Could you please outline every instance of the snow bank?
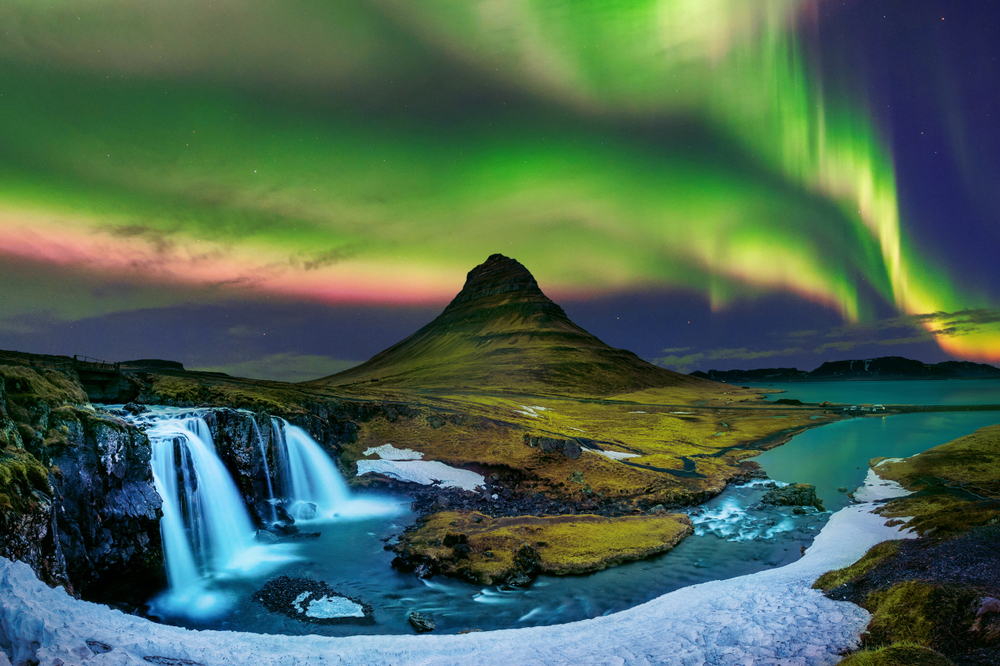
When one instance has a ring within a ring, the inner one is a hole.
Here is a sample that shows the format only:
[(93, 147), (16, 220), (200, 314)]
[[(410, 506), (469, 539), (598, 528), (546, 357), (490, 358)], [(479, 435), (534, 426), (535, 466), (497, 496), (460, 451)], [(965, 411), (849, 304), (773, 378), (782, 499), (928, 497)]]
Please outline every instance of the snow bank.
[(263, 635), (230, 632), (196, 631), (156, 624), (71, 597), (38, 581), (27, 565), (0, 558), (0, 645), (17, 665), (35, 658), (41, 666), (66, 664), (145, 666), (185, 659), (207, 666), (238, 664), (297, 666), (340, 664), (388, 665), (405, 664), (467, 664), (508, 666), (512, 664), (633, 664), (637, 665), (768, 664), (787, 666), (826, 666), (840, 662), (838, 651), (854, 646), (870, 615), (851, 603), (831, 601), (809, 586), (821, 573), (853, 563), (873, 545), (884, 540), (912, 536), (884, 526), (885, 519), (871, 513), (872, 503), (849, 506), (833, 515), (802, 559), (788, 566), (728, 580), (705, 583), (677, 590), (634, 608), (608, 616), (562, 625), (454, 635), (332, 637)]
[(636, 457), (641, 457), (641, 454), (603, 450), (585, 449), (585, 450), (608, 458), (614, 460), (619, 460)]
[(452, 467), (438, 461), (422, 461), (424, 453), (406, 449), (399, 449), (390, 444), (365, 449), (364, 455), (379, 454), (379, 459), (357, 461), (358, 476), (369, 473), (376, 473), (400, 480), (426, 485), (438, 483), (443, 487), (458, 487), (469, 491), (486, 484), (484, 477), (477, 473)]
[(370, 447), (364, 451), (364, 455), (378, 455), (380, 459), (387, 460), (418, 460), (423, 458), (424, 453), (414, 451), (411, 449), (400, 449), (395, 447), (391, 444), (386, 444), (378, 447)]
[(870, 502), (879, 499), (897, 498), (906, 496), (912, 493), (904, 488), (898, 483), (894, 481), (883, 479), (877, 475), (874, 469), (869, 469), (863, 485), (856, 490), (853, 494), (855, 501), (862, 502)]
[(452, 467), (438, 461), (359, 460), (357, 464), (359, 476), (368, 473), (376, 473), (403, 481), (407, 481), (425, 485), (430, 485), (439, 482), (442, 487), (456, 487), (473, 491), (476, 487), (485, 485), (485, 480), (483, 476), (477, 473)]

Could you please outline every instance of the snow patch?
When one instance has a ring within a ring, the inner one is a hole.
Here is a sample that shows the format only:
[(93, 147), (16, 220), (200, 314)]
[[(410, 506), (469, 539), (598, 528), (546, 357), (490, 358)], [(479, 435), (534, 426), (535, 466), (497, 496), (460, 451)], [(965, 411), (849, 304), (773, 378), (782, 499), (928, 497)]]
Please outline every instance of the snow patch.
[(421, 452), (417, 452), (410, 449), (400, 449), (395, 447), (391, 444), (387, 444), (377, 447), (371, 447), (365, 450), (363, 455), (367, 456), (372, 455), (378, 455), (380, 459), (387, 460), (418, 460), (423, 458), (424, 454)]
[(301, 614), (318, 619), (327, 619), (341, 617), (365, 617), (363, 606), (346, 598), (337, 596), (327, 596), (316, 599), (303, 606), (303, 602), (311, 593), (307, 591), (302, 593), (292, 602), (292, 606)]
[(631, 411), (628, 413), (633, 414), (647, 414), (647, 412), (645, 411)]
[(402, 481), (412, 482), (424, 485), (430, 485), (438, 483), (443, 487), (456, 487), (473, 491), (476, 487), (485, 485), (485, 480), (483, 476), (472, 471), (455, 468), (438, 461), (406, 460), (359, 460), (357, 464), (359, 476), (369, 473), (378, 473)]
[(862, 502), (870, 502), (880, 499), (886, 499), (904, 497), (913, 493), (907, 490), (898, 483), (891, 480), (885, 480), (878, 476), (874, 469), (870, 469), (864, 481), (864, 485), (859, 487), (853, 494), (855, 501)]
[(515, 409), (514, 412), (535, 418), (541, 418), (542, 415), (537, 412), (552, 411), (548, 408), (542, 407), (537, 405), (531, 406), (519, 405), (522, 409)]
[(608, 458), (614, 460), (619, 460), (636, 457), (641, 457), (641, 454), (603, 450), (584, 449), (585, 450)]

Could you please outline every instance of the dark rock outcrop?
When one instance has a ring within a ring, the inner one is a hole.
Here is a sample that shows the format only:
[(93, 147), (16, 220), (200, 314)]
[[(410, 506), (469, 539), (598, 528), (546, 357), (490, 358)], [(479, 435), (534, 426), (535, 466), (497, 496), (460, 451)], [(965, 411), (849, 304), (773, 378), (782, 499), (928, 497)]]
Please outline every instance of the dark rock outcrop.
[(576, 460), (582, 455), (583, 449), (578, 441), (573, 439), (561, 439), (542, 436), (533, 436), (526, 434), (523, 437), (524, 443), (532, 448), (538, 448), (544, 452), (559, 452), (571, 459)]
[(0, 466), (4, 466), (2, 495), (7, 501), (0, 501), (0, 555), (27, 562), (41, 579), (93, 600), (143, 598), (163, 583), (158, 519), (161, 501), (152, 484), (149, 441), (140, 430), (110, 415), (95, 413), (74, 370), (9, 365), (0, 367)]
[(815, 487), (810, 484), (791, 484), (786, 486), (769, 490), (760, 501), (766, 505), (802, 507), (813, 507), (820, 511), (825, 511), (821, 500), (816, 495)]

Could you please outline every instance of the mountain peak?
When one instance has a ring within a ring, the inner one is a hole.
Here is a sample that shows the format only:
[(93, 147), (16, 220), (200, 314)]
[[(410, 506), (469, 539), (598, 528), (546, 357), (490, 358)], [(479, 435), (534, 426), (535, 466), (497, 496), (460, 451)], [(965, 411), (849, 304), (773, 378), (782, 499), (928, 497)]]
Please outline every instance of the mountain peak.
[(586, 397), (615, 395), (655, 387), (676, 386), (701, 382), (649, 364), (631, 352), (612, 348), (571, 321), (562, 309), (542, 292), (533, 276), (520, 262), (496, 253), (469, 272), (464, 287), (438, 317), (407, 338), (356, 367), (311, 383), (346, 388), (363, 386), (367, 389), (473, 390), (521, 394), (551, 394)]
[(565, 312), (542, 292), (532, 274), (518, 261), (500, 254), (493, 254), (484, 263), (477, 266), (468, 273), (464, 287), (440, 315), (444, 319), (467, 319), (471, 317), (498, 316), (509, 314), (518, 314), (525, 316), (541, 313), (566, 319)]

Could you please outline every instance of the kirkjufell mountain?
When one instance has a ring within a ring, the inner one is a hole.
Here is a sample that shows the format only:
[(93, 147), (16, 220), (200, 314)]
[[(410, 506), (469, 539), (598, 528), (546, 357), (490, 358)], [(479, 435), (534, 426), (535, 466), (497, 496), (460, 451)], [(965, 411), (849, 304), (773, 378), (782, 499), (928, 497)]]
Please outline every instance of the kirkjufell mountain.
[(330, 387), (366, 384), (372, 388), (475, 391), (597, 397), (615, 395), (653, 388), (709, 385), (713, 383), (654, 366), (631, 352), (613, 348), (571, 321), (561, 307), (544, 295), (531, 273), (520, 262), (496, 253), (469, 273), (464, 287), (438, 317), (412, 335), (352, 369), (308, 383)]

